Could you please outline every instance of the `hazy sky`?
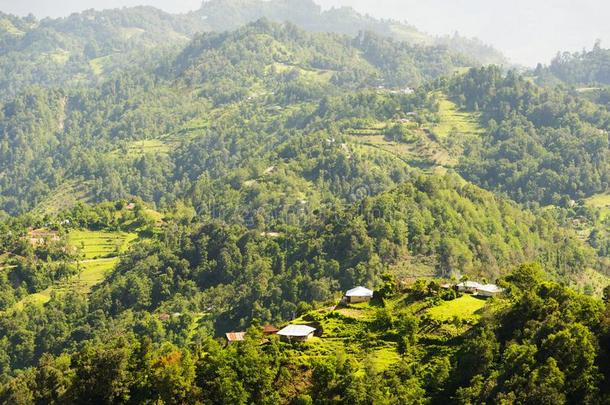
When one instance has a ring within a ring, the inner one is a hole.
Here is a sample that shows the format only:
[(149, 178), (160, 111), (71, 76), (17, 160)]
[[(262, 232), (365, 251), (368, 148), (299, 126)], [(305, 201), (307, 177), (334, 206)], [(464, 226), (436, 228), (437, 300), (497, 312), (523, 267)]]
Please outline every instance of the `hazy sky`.
[[(601, 39), (603, 45), (610, 48), (610, 1), (606, 0), (314, 0), (326, 7), (348, 5), (375, 16), (406, 21), (431, 34), (446, 34), (457, 31), (464, 35), (477, 37), (497, 47), (515, 62), (532, 65), (539, 61), (547, 62), (560, 50), (580, 50), (584, 47), (590, 48), (596, 39)], [(201, 0), (0, 0), (0, 10), (21, 15), (31, 12), (37, 16), (61, 16), (88, 8), (109, 8), (143, 4), (152, 5), (171, 12), (188, 11), (199, 7)]]

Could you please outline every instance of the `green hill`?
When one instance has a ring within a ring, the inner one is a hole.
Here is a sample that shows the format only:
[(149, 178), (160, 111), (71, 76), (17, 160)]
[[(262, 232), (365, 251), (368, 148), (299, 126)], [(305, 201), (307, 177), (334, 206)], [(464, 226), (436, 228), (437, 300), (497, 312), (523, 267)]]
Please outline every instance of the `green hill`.
[[(0, 14), (0, 403), (355, 404), (514, 404), (609, 403), (610, 393), (610, 267), (610, 219), (608, 215), (610, 106), (604, 90), (588, 91), (537, 85), (533, 79), (495, 66), (475, 67), (498, 56), (491, 48), (459, 37), (431, 38), (404, 24), (365, 17), (348, 8), (323, 10), (308, 0), (212, 0), (193, 13), (172, 15), (147, 7), (74, 14), (67, 18), (38, 20)], [(314, 326), (316, 335), (303, 344), (284, 342), (260, 326), (297, 324)], [(457, 293), (456, 283), (467, 280), (501, 287), (493, 298)], [(376, 290), (370, 303), (345, 304), (340, 297), (357, 285)]]
[[(264, 336), (262, 327), (254, 325), (247, 330), (244, 341), (225, 344), (206, 336), (205, 327), (185, 312), (163, 321), (149, 316), (140, 319), (141, 328), (150, 325), (145, 337), (106, 335), (102, 341), (87, 343), (71, 352), (57, 356), (45, 355), (38, 366), (20, 374), (0, 388), (0, 399), (15, 402), (27, 397), (43, 401), (119, 401), (127, 398), (137, 401), (213, 399), (221, 403), (264, 403), (271, 402), (324, 403), (328, 401), (356, 403), (385, 403), (500, 402), (507, 398), (520, 402), (543, 403), (603, 402), (608, 394), (605, 384), (608, 377), (604, 347), (608, 334), (603, 307), (599, 301), (577, 294), (559, 285), (542, 280), (537, 266), (524, 265), (500, 282), (506, 289), (504, 295), (485, 301), (469, 296), (456, 297), (453, 291), (440, 289), (438, 283), (421, 280), (401, 290), (389, 278), (372, 302), (310, 311), (291, 323), (315, 325), (317, 336), (304, 343), (284, 343), (275, 336)], [(172, 342), (157, 343), (165, 330)], [(180, 328), (189, 330), (188, 340), (178, 332)], [(52, 381), (43, 377), (50, 369), (54, 372)], [(12, 340), (18, 331), (13, 330), (6, 336)]]
[(89, 87), (126, 70), (156, 69), (159, 58), (174, 54), (199, 32), (221, 32), (237, 29), (263, 18), (279, 23), (290, 22), (310, 32), (330, 32), (353, 37), (365, 31), (407, 42), (413, 46), (438, 46), (438, 52), (449, 48), (452, 54), (464, 54), (470, 62), (466, 64), (491, 63), (505, 64), (505, 58), (496, 50), (478, 41), (457, 36), (449, 38), (432, 38), (405, 24), (378, 20), (360, 14), (349, 8), (334, 9), (322, 12), (319, 6), (311, 1), (216, 0), (203, 2), (200, 10), (184, 14), (170, 14), (151, 7), (136, 7), (99, 11), (89, 10), (62, 18), (37, 20), (32, 17), (21, 18), (0, 13), (0, 99), (7, 100), (34, 85), (55, 88), (68, 88)]

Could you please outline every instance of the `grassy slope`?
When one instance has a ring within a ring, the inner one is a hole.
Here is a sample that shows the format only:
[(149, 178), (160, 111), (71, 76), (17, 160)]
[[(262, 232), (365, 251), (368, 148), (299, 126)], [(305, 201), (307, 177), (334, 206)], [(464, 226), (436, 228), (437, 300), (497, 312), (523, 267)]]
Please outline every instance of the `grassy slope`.
[(438, 114), (441, 122), (431, 128), (431, 129), (435, 134), (441, 138), (448, 138), (452, 133), (465, 134), (477, 134), (481, 133), (481, 127), (479, 126), (478, 117), (474, 114), (467, 112), (459, 111), (456, 104), (451, 101), (444, 95), (439, 95), (439, 110)]
[(455, 158), (451, 157), (448, 151), (440, 144), (431, 139), (422, 131), (417, 130), (413, 132), (417, 138), (414, 142), (406, 143), (393, 141), (386, 139), (382, 133), (372, 131), (373, 128), (365, 128), (363, 129), (353, 130), (350, 134), (355, 144), (361, 147), (375, 149), (383, 152), (401, 160), (411, 166), (424, 168), (443, 167), (452, 167), (455, 163)]
[(276, 62), (271, 66), (276, 72), (281, 73), (296, 72), (300, 75), (308, 80), (313, 82), (324, 83), (329, 83), (333, 76), (336, 71), (310, 68), (306, 68), (296, 65), (291, 65), (289, 64)]
[(68, 238), (70, 245), (74, 246), (80, 249), (85, 259), (95, 259), (115, 257), (125, 252), (132, 241), (138, 238), (135, 233), (95, 231), (81, 230), (70, 231)]
[(49, 301), (53, 293), (61, 293), (69, 291), (77, 291), (83, 293), (87, 293), (96, 285), (103, 281), (108, 274), (115, 268), (119, 261), (119, 255), (125, 252), (133, 241), (137, 238), (137, 234), (120, 232), (79, 231), (71, 231), (68, 237), (71, 245), (82, 250), (84, 259), (78, 263), (82, 270), (79, 274), (62, 283), (50, 287), (43, 291), (29, 295), (16, 304), (13, 309), (20, 310), (27, 304), (43, 304)]
[(79, 202), (88, 202), (92, 200), (89, 190), (90, 182), (67, 181), (59, 187), (47, 198), (37, 205), (33, 212), (39, 214), (46, 215), (54, 215), (75, 205)]
[(610, 217), (610, 192), (608, 193), (600, 194), (592, 196), (585, 200), (585, 204), (589, 207), (594, 208), (600, 208), (600, 218), (602, 221), (609, 217)]
[[(360, 303), (335, 308), (331, 307), (313, 311), (303, 317), (293, 320), (292, 324), (309, 323), (313, 319), (318, 321), (323, 331), (322, 336), (313, 338), (307, 343), (294, 345), (287, 349), (291, 363), (295, 365), (308, 364), (324, 357), (333, 357), (342, 352), (352, 354), (361, 361), (362, 372), (366, 363), (372, 364), (377, 371), (382, 371), (394, 364), (402, 357), (397, 348), (400, 336), (395, 329), (379, 329), (375, 327), (376, 314), (383, 307), (378, 304)], [(421, 301), (412, 302), (405, 296), (399, 296), (385, 302), (385, 308), (389, 309), (396, 322), (404, 311), (420, 317), (420, 332), (434, 352), (434, 342), (461, 335), (466, 332), (479, 320), (481, 312), (486, 305), (492, 302), (465, 295), (452, 301), (440, 301), (438, 305), (428, 308), (428, 304)], [(456, 317), (460, 321), (460, 325), (456, 327), (453, 322)]]
[(452, 321), (456, 317), (464, 320), (475, 321), (479, 319), (479, 311), (485, 306), (486, 302), (484, 299), (479, 298), (469, 295), (463, 295), (463, 296), (454, 300), (444, 302), (440, 305), (429, 309), (428, 312), (432, 318), (441, 321)]
[(461, 152), (453, 147), (448, 147), (447, 142), (451, 135), (457, 135), (461, 137), (476, 136), (483, 132), (477, 114), (459, 111), (456, 105), (444, 95), (438, 94), (439, 102), (439, 110), (438, 115), (440, 122), (429, 128), (421, 128), (414, 122), (403, 123), (412, 133), (412, 141), (407, 143), (391, 141), (384, 137), (383, 130), (389, 126), (399, 122), (376, 122), (365, 128), (355, 128), (347, 131), (356, 145), (361, 148), (374, 149), (395, 157), (403, 161), (411, 166), (434, 170), (441, 168), (451, 168), (456, 164)]

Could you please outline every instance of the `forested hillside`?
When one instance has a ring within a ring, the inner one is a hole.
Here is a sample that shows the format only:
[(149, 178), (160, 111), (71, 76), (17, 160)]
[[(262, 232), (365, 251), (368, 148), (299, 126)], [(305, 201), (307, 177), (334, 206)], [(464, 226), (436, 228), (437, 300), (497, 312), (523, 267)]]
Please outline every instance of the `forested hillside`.
[(461, 171), (469, 179), (487, 188), (493, 188), (503, 192), (520, 202), (537, 202), (541, 204), (567, 204), (566, 198), (577, 200), (608, 190), (610, 182), (610, 114), (606, 106), (591, 103), (585, 98), (559, 89), (543, 89), (512, 73), (503, 75), (499, 69), (492, 67), (473, 70), (452, 82), (449, 87), (454, 98), (465, 109), (481, 112), (486, 128), (486, 134), (474, 143), (468, 145)]
[[(213, 0), (188, 15), (172, 15), (146, 7), (76, 14), (62, 19), (39, 20), (0, 15), (0, 403), (121, 403), (288, 404), (605, 403), (609, 401), (610, 193), (610, 98), (601, 85), (603, 49), (553, 62), (555, 80), (539, 81), (549, 71), (523, 74), (482, 63), (503, 62), (494, 50), (461, 37), (431, 38), (404, 24), (375, 20), (345, 8), (323, 11), (310, 1)], [(288, 323), (314, 327), (316, 333), (305, 342), (285, 341), (274, 333)], [(371, 301), (356, 303), (340, 297), (358, 285), (375, 290)]]
[[(466, 295), (458, 297), (441, 289), (436, 282), (418, 283), (405, 291), (388, 278), (376, 301), (306, 312), (297, 322), (315, 325), (321, 333), (305, 343), (280, 343), (276, 336), (266, 337), (258, 323), (249, 328), (244, 341), (222, 346), (199, 328), (184, 335), (193, 319), (184, 315), (164, 321), (151, 316), (132, 320), (145, 335), (123, 334), (116, 325), (103, 323), (96, 317), (97, 325), (108, 328), (103, 338), (87, 342), (75, 350), (61, 355), (44, 354), (37, 367), (29, 369), (2, 387), (0, 397), (5, 402), (81, 403), (138, 403), (154, 401), (196, 403), (358, 403), (461, 403), (513, 401), (527, 403), (603, 403), (607, 397), (608, 311), (600, 301), (577, 294), (557, 284), (544, 281), (536, 265), (523, 265), (501, 281), (508, 292), (505, 297), (488, 302)], [(82, 301), (53, 302), (55, 312), (69, 308), (72, 316), (83, 309)]]
[(349, 7), (332, 8), (328, 10), (324, 10), (317, 4), (310, 0), (274, 0), (270, 1), (250, 0), (211, 0), (203, 3), (201, 9), (195, 13), (202, 17), (209, 28), (214, 31), (220, 31), (228, 29), (234, 29), (264, 17), (272, 21), (281, 23), (290, 22), (308, 31), (317, 32), (333, 32), (354, 37), (360, 32), (371, 32), (415, 45), (443, 45), (456, 52), (461, 53), (482, 64), (501, 64), (508, 65), (506, 58), (497, 50), (479, 40), (463, 37), (458, 34), (450, 37), (434, 37), (426, 34), (407, 24), (396, 21), (380, 20), (361, 14)]
[[(492, 280), (525, 261), (535, 260), (543, 263), (547, 276), (566, 281), (577, 278), (595, 259), (594, 252), (578, 239), (575, 233), (561, 229), (551, 215), (537, 217), (522, 212), (513, 204), (471, 185), (463, 184), (455, 177), (420, 176), (396, 190), (366, 199), (347, 207), (327, 208), (317, 213), (301, 213), (299, 221), (269, 227), (262, 218), (254, 218), (253, 228), (215, 221), (197, 222), (178, 212), (167, 218), (168, 223), (160, 230), (140, 204), (131, 212), (122, 204), (105, 204), (95, 207), (79, 206), (61, 215), (47, 232), (47, 242), (27, 242), (34, 224), (27, 218), (6, 223), (2, 249), (12, 254), (5, 259), (2, 282), (2, 310), (7, 315), (0, 324), (4, 354), (3, 374), (35, 364), (45, 352), (58, 353), (91, 340), (102, 339), (105, 334), (126, 333), (141, 337), (169, 333), (151, 330), (155, 314), (170, 312), (184, 314), (178, 323), (188, 328), (177, 331), (176, 344), (187, 345), (193, 321), (200, 333), (220, 335), (235, 328), (246, 327), (255, 320), (277, 323), (334, 299), (339, 292), (358, 284), (373, 285), (381, 284), (386, 273), (398, 278), (424, 276), (459, 277), (463, 274)], [(99, 255), (87, 256), (89, 245), (74, 243), (79, 228), (109, 235), (120, 231), (136, 232), (139, 237), (103, 281), (97, 281), (92, 291), (57, 287), (85, 274), (80, 267), (91, 258), (117, 257), (118, 251), (102, 249)], [(47, 302), (43, 309), (37, 306), (34, 297)]]
[[(449, 73), (462, 64), (462, 60), (438, 48), (420, 48), (365, 34), (354, 40), (330, 34), (309, 34), (292, 26), (283, 26), (261, 21), (232, 33), (203, 35), (197, 38), (174, 59), (162, 64), (156, 72), (139, 69), (119, 75), (93, 90), (55, 90), (31, 89), (3, 104), (1, 127), (5, 136), (2, 141), (0, 166), (5, 174), (0, 180), (1, 208), (11, 214), (33, 208), (72, 180), (87, 185), (84, 196), (94, 199), (113, 199), (136, 195), (155, 203), (170, 202), (192, 190), (196, 181), (216, 180), (220, 175), (235, 179), (221, 184), (238, 188), (237, 179), (246, 176), (259, 177), (265, 170), (282, 162), (294, 168), (286, 175), (314, 182), (318, 180), (359, 182), (376, 188), (399, 181), (406, 168), (395, 162), (387, 162), (388, 170), (366, 174), (363, 160), (346, 158), (349, 154), (331, 120), (343, 118), (387, 120), (394, 118), (398, 110), (408, 112), (416, 98), (387, 92), (377, 95), (369, 89), (386, 82), (401, 88)], [(305, 165), (304, 155), (290, 156), (287, 148), (296, 142), (309, 142), (311, 164)], [(339, 165), (345, 166), (372, 177), (370, 181), (345, 173)], [(314, 154), (321, 148), (332, 151), (337, 159)], [(345, 94), (346, 90), (363, 91), (358, 97)], [(337, 190), (343, 194), (351, 188), (348, 183)], [(357, 110), (349, 111), (349, 104), (357, 104)], [(389, 177), (393, 170), (397, 173), (393, 182)], [(335, 107), (328, 101), (335, 98)]]
[(581, 52), (572, 53), (566, 52), (558, 54), (547, 68), (540, 66), (535, 73), (541, 81), (548, 80), (549, 75), (571, 85), (610, 85), (610, 50), (602, 48), (600, 42), (597, 42), (591, 50), (584, 50)]
[(36, 20), (32, 17), (20, 18), (0, 12), (0, 100), (4, 100), (33, 85), (49, 87), (79, 87), (97, 84), (116, 70), (136, 66), (156, 67), (160, 59), (172, 54), (198, 33), (234, 30), (263, 18), (279, 23), (290, 22), (310, 32), (332, 32), (353, 37), (364, 31), (406, 42), (413, 46), (441, 47), (455, 55), (462, 55), (469, 60), (469, 64), (507, 63), (499, 52), (477, 40), (460, 37), (433, 38), (418, 32), (415, 28), (395, 22), (382, 21), (361, 15), (349, 8), (335, 9), (323, 12), (313, 1), (214, 0), (204, 2), (200, 10), (185, 14), (170, 14), (151, 7), (139, 7), (100, 11), (90, 10), (64, 18)]
[(39, 21), (33, 18), (20, 18), (0, 13), (0, 78), (1, 100), (6, 100), (33, 85), (56, 88), (90, 86), (99, 82), (117, 69), (143, 65), (156, 66), (159, 58), (186, 43), (193, 34), (201, 30), (199, 19), (171, 15), (150, 7), (132, 8), (99, 12), (91, 10), (60, 19), (45, 19)]

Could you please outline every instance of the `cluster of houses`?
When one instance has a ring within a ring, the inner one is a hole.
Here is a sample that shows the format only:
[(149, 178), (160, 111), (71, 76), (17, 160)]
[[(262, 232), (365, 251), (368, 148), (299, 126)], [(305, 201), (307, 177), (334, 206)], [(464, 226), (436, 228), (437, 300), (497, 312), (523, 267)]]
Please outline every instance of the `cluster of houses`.
[(27, 235), (27, 241), (33, 246), (41, 246), (52, 242), (56, 242), (61, 240), (59, 234), (55, 231), (44, 229), (29, 229)]
[[(263, 328), (263, 333), (265, 336), (274, 335), (274, 334), (279, 336), (281, 341), (290, 342), (304, 342), (309, 340), (314, 336), (316, 329), (308, 325), (290, 324), (282, 329), (278, 329), (271, 325), (268, 325)], [(369, 302), (373, 297), (373, 291), (361, 286), (347, 291), (343, 297), (342, 302), (352, 303)], [(224, 334), (229, 344), (230, 343), (241, 341), (245, 339), (246, 332), (232, 332)]]
[[(312, 338), (316, 332), (315, 328), (307, 325), (291, 324), (282, 329), (278, 329), (271, 325), (267, 325), (263, 329), (264, 336), (278, 335), (282, 341), (289, 342), (305, 342)], [(494, 284), (483, 284), (472, 281), (465, 281), (454, 285), (450, 284), (444, 284), (440, 287), (447, 289), (454, 288), (459, 292), (475, 295), (482, 297), (493, 297), (502, 293), (505, 290)], [(345, 293), (341, 302), (351, 304), (371, 301), (373, 297), (374, 291), (360, 286), (349, 290)], [(230, 332), (225, 335), (229, 343), (241, 341), (245, 339), (246, 332)]]

